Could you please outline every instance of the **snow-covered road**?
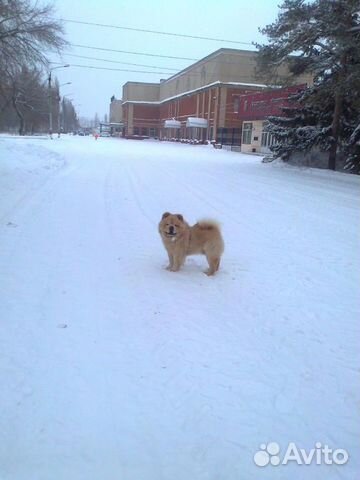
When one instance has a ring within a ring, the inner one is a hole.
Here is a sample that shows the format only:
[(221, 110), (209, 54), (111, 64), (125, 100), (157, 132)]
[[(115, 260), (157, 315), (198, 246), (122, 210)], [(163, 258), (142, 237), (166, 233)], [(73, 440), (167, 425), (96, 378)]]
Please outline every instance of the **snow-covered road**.
[[(352, 175), (263, 163), (260, 158), (204, 147), (106, 138), (68, 137), (57, 140), (0, 138), (0, 319), (0, 480), (167, 480), (338, 479), (355, 480), (360, 470), (360, 351), (359, 347), (360, 281), (360, 178)], [(219, 274), (211, 279), (202, 273), (207, 264), (202, 257), (191, 257), (179, 274), (164, 270), (167, 258), (157, 231), (158, 221), (165, 210), (183, 214), (191, 224), (201, 217), (213, 217), (222, 223), (226, 248)], [(348, 450), (350, 458), (346, 465), (302, 465), (256, 466), (253, 459), (261, 444), (273, 441), (280, 444), (282, 455), (290, 441), (309, 451), (318, 443)]]

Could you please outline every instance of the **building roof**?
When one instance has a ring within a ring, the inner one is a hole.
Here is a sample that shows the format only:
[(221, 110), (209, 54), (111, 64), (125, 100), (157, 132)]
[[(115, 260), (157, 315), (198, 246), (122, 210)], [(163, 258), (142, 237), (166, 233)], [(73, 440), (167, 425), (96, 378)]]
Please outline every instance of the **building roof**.
[(195, 89), (184, 92), (164, 99), (160, 101), (152, 101), (130, 100), (123, 101), (123, 105), (128, 104), (126, 103), (133, 104), (140, 104), (159, 105), (178, 98), (185, 96), (191, 95), (201, 90), (207, 89), (209, 88), (221, 86), (244, 87), (259, 89), (271, 88), (272, 87), (264, 84), (247, 83), (237, 82), (226, 82), (216, 81), (209, 84), (199, 87)]
[(128, 81), (122, 85), (124, 86), (130, 84), (150, 85), (159, 86), (160, 84), (160, 82), (150, 82), (134, 81)]

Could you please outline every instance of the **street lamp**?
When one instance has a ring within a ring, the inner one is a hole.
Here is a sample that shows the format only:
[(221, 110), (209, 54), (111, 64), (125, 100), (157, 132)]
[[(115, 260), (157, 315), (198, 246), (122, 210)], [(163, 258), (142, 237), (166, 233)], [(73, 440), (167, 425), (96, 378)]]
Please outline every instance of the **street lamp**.
[(51, 89), (52, 71), (56, 69), (62, 68), (66, 68), (70, 66), (69, 64), (65, 64), (65, 65), (60, 66), (49, 69), (48, 78), (48, 87), (49, 93), (48, 91), (49, 109), (49, 135), (52, 140), (53, 119), (52, 116), (52, 102)]

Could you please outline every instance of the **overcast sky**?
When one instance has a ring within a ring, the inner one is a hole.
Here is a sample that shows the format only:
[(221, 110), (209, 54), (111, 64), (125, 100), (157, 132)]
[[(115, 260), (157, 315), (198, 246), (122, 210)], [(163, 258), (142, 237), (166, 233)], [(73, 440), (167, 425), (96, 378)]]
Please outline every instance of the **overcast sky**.
[[(258, 28), (273, 22), (277, 18), (279, 0), (182, 0), (177, 2), (166, 0), (55, 0), (58, 17), (69, 20), (115, 25), (127, 27), (217, 38), (242, 42), (265, 42), (265, 38), (258, 32)], [(169, 36), (86, 25), (64, 22), (67, 40), (72, 44), (153, 54), (199, 59), (222, 47), (246, 49), (254, 49), (249, 45)], [(126, 71), (96, 70), (73, 66), (54, 71), (61, 84), (72, 81), (72, 85), (68, 85), (61, 88), (62, 95), (69, 94), (80, 115), (92, 118), (98, 113), (101, 120), (109, 111), (110, 96), (121, 98), (123, 84), (128, 81), (156, 82), (163, 78), (168, 78), (173, 73), (139, 73)], [(67, 50), (62, 59), (66, 63), (120, 69), (169, 72), (164, 68), (178, 71), (195, 62), (188, 60), (171, 59), (97, 50), (77, 47), (73, 46)], [(160, 68), (148, 68), (69, 56), (76, 55), (151, 66)], [(52, 57), (55, 62), (61, 59)]]

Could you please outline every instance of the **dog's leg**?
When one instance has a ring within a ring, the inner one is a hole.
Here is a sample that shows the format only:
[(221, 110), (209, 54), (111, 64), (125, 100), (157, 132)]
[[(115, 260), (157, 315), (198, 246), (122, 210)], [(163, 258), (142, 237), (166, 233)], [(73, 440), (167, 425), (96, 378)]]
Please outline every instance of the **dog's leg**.
[(175, 260), (173, 265), (170, 269), (170, 271), (175, 272), (179, 271), (181, 266), (181, 263), (176, 260)]
[(221, 257), (217, 258), (216, 271), (220, 270), (219, 269), (220, 263), (221, 258), (219, 258)]
[(168, 251), (169, 264), (166, 268), (166, 270), (170, 270), (171, 271), (173, 267), (174, 262), (173, 258), (173, 254), (172, 256)]
[(175, 272), (179, 271), (185, 260), (186, 255), (182, 253), (180, 254), (178, 254), (174, 255), (173, 260), (173, 267), (169, 270)]
[(206, 271), (204, 272), (209, 276), (210, 276), (214, 275), (219, 268), (220, 262), (220, 257), (211, 257), (207, 255), (206, 257), (209, 265), (209, 269)]

